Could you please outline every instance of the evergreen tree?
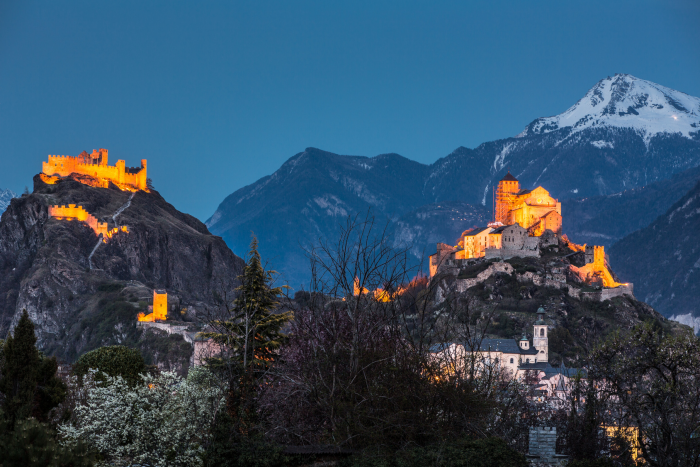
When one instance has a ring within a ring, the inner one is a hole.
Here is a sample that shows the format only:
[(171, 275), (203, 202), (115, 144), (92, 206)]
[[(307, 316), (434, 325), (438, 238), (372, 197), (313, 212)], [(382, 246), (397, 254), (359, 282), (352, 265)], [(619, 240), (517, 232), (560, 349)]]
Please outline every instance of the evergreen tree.
[(34, 332), (34, 326), (25, 309), (12, 336), (11, 334), (4, 343), (2, 355), (2, 377), (0, 377), (0, 392), (4, 394), (3, 405), (4, 415), (12, 429), (17, 421), (32, 417), (44, 422), (49, 411), (60, 403), (65, 396), (65, 385), (56, 377), (57, 363), (55, 358), (44, 358), (36, 348), (36, 338)]
[(292, 317), (292, 312), (275, 313), (279, 304), (279, 299), (283, 292), (283, 287), (273, 287), (276, 271), (264, 270), (258, 248), (257, 238), (253, 237), (244, 272), (239, 278), (241, 284), (237, 289), (226, 319), (212, 322), (215, 332), (203, 333), (203, 337), (211, 338), (225, 349), (225, 358), (210, 360), (212, 367), (226, 367), (229, 371), (229, 391), (227, 399), (227, 409), (240, 434), (248, 436), (256, 421), (255, 392), (266, 372), (277, 357), (277, 351), (287, 337), (281, 331), (283, 327)]

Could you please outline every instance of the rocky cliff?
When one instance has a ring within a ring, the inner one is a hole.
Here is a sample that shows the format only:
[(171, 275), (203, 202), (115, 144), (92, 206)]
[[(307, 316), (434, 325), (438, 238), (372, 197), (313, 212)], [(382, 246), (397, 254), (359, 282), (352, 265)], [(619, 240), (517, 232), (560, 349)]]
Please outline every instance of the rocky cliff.
[[(244, 263), (228, 248), (222, 239), (211, 234), (204, 225), (192, 216), (179, 212), (155, 191), (130, 193), (114, 188), (95, 188), (67, 178), (49, 186), (36, 175), (33, 193), (12, 200), (0, 221), (0, 335), (5, 335), (25, 308), (35, 323), (39, 346), (46, 352), (70, 361), (86, 351), (99, 346), (120, 343), (140, 347), (157, 364), (177, 353), (181, 362), (188, 359), (188, 343), (182, 342), (181, 336), (154, 336), (136, 327), (136, 314), (146, 309), (154, 287), (168, 291), (169, 316), (195, 326), (198, 314), (214, 307), (217, 295), (236, 286), (236, 280)], [(91, 228), (84, 222), (54, 219), (48, 216), (48, 205), (80, 204), (100, 222), (107, 222), (110, 228), (126, 225), (128, 232), (119, 232), (105, 243), (101, 242)]]

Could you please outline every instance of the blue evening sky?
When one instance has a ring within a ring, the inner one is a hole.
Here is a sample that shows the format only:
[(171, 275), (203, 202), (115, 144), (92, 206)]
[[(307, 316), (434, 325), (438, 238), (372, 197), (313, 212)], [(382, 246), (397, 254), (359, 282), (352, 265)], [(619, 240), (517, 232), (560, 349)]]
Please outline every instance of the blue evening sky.
[(347, 1), (126, 1), (44, 2), (1, 0), (0, 13), (0, 187), (22, 192), (48, 154), (76, 155), (102, 146), (110, 150), (110, 161), (123, 158), (130, 167), (146, 157), (155, 187), (176, 207), (206, 221), (226, 195), (275, 171), (286, 159), (310, 146), (342, 154), (373, 156), (390, 151), (429, 164), (460, 146), (474, 147), (483, 142), (517, 134), (536, 117), (558, 114), (572, 105), (599, 80), (617, 72), (628, 73), (700, 97), (700, 3), (695, 0), (572, 1)]

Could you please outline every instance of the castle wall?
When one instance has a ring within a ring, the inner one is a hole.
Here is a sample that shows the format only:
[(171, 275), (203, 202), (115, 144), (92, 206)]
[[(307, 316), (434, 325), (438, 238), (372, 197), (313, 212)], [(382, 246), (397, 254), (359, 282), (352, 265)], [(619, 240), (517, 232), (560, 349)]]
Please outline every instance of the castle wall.
[(68, 207), (64, 206), (49, 206), (48, 211), (49, 216), (59, 219), (74, 220), (78, 220), (86, 223), (98, 236), (101, 234), (106, 237), (108, 232), (108, 228), (107, 223), (101, 223), (91, 214), (84, 210), (83, 206), (77, 206), (74, 204), (69, 204)]
[(93, 215), (88, 212), (81, 206), (77, 206), (74, 204), (69, 204), (68, 207), (55, 205), (56, 206), (49, 206), (48, 211), (49, 216), (57, 219), (76, 220), (84, 222), (94, 231), (97, 236), (102, 235), (104, 243), (115, 234), (119, 232), (129, 233), (127, 226), (116, 227), (110, 230), (107, 223), (99, 222)]
[[(74, 173), (78, 174), (91, 176), (100, 179), (122, 185), (128, 185), (138, 189), (145, 190), (147, 187), (147, 169), (146, 160), (141, 160), (141, 168), (132, 173), (126, 171), (125, 161), (119, 159), (114, 166), (107, 165), (107, 150), (99, 150), (102, 151), (98, 159), (79, 157), (48, 155), (48, 161), (42, 163), (42, 173), (51, 176), (58, 176), (65, 177)], [(90, 162), (94, 160), (99, 162)]]

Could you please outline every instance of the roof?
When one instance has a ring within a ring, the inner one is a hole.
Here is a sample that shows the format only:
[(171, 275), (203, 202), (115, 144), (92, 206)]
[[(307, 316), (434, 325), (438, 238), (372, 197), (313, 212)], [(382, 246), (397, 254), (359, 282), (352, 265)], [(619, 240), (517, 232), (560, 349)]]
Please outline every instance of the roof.
[(506, 225), (499, 227), (490, 232), (489, 234), (501, 234), (506, 228), (510, 226), (511, 225)]
[(509, 171), (508, 172), (501, 180), (502, 181), (519, 181), (512, 175), (511, 175)]
[(534, 348), (524, 349), (520, 348), (515, 339), (494, 339), (486, 338), (482, 340), (479, 351), (487, 351), (507, 353), (527, 355), (534, 355), (538, 354), (538, 350)]
[(532, 192), (532, 190), (525, 189), (521, 189), (520, 191), (516, 193), (516, 197), (517, 196), (528, 194)]
[(546, 368), (550, 366), (551, 365), (547, 362), (539, 362), (535, 363), (522, 363), (519, 365), (519, 369), (522, 370), (535, 370), (544, 371), (546, 374)]
[(463, 237), (475, 236), (483, 232), (484, 230), (489, 229), (491, 228), (489, 227), (478, 227), (467, 233), (468, 232), (464, 232)]

